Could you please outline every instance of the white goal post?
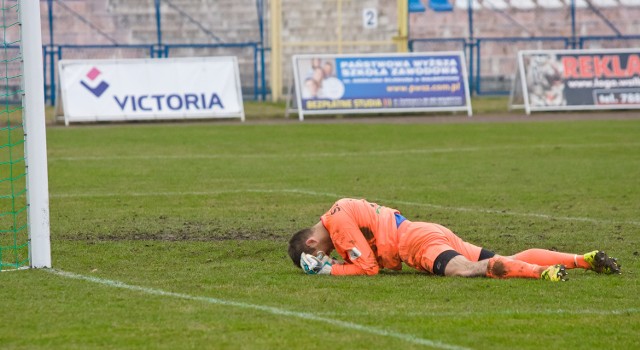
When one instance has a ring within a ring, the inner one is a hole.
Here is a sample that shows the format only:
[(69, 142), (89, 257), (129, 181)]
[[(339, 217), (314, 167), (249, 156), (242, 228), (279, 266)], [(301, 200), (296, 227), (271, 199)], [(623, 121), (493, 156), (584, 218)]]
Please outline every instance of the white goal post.
[(23, 62), (23, 118), (25, 138), (25, 162), (27, 170), (27, 182), (28, 224), (30, 245), (29, 249), (30, 267), (35, 268), (51, 267), (50, 230), (48, 180), (46, 142), (43, 64), (40, 11), (40, 0), (20, 0), (19, 5), (21, 28), (21, 46)]

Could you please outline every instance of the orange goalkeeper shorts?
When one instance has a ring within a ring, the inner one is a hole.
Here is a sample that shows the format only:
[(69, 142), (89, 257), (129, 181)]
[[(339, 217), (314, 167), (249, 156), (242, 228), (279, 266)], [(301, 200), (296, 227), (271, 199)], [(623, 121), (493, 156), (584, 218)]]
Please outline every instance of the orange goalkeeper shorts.
[(399, 228), (399, 253), (401, 260), (410, 266), (418, 270), (433, 273), (434, 263), (437, 257), (445, 251), (454, 250), (471, 261), (478, 261), (482, 248), (466, 242), (461, 239), (449, 229), (438, 224), (422, 222), (411, 222), (407, 221), (402, 223)]

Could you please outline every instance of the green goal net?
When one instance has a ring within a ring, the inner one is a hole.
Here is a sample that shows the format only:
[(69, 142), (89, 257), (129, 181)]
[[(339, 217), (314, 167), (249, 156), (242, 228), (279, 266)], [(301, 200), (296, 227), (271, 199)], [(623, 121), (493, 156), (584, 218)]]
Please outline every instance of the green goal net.
[(1, 0), (2, 10), (1, 26), (3, 43), (0, 65), (2, 110), (0, 112), (2, 123), (0, 133), (0, 269), (13, 269), (29, 265), (28, 247), (26, 184), (26, 175), (24, 151), (24, 131), (22, 117), (22, 62), (20, 46), (20, 32), (19, 9), (17, 1)]
[(46, 155), (46, 136), (44, 130), (44, 101), (42, 75), (42, 52), (40, 27), (39, 0), (0, 0), (1, 13), (0, 26), (3, 43), (0, 55), (0, 265), (0, 271), (30, 267), (50, 267), (49, 234), (48, 189)]

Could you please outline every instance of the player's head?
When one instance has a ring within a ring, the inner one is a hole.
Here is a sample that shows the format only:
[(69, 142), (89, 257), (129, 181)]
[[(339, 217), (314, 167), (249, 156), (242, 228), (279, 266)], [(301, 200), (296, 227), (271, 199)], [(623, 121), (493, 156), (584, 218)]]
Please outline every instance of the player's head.
[(313, 234), (313, 230), (310, 228), (305, 228), (295, 233), (292, 237), (289, 242), (288, 253), (293, 262), (294, 265), (301, 268), (300, 263), (300, 257), (302, 253), (313, 254), (315, 251), (315, 249), (307, 245), (307, 241), (311, 236)]

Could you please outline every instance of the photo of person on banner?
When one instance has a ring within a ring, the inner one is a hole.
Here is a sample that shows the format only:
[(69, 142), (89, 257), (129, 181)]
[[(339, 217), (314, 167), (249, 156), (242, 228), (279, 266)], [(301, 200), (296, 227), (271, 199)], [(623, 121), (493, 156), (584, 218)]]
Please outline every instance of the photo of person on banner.
[(529, 95), (529, 101), (532, 106), (562, 106), (567, 104), (564, 94), (563, 65), (556, 55), (550, 54), (543, 54), (531, 57), (525, 64), (527, 68), (527, 80)]
[(302, 91), (302, 98), (305, 99), (314, 99), (318, 97), (319, 88), (318, 83), (316, 80), (311, 77), (305, 79), (304, 84)]
[[(300, 60), (298, 66), (299, 71), (304, 80), (301, 93), (302, 99), (338, 99), (342, 97), (344, 93), (344, 84), (336, 77), (335, 70), (335, 59), (323, 59), (316, 57), (306, 60)], [(307, 72), (304, 74), (301, 72)]]

